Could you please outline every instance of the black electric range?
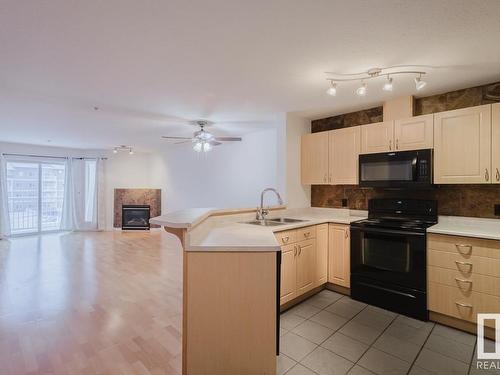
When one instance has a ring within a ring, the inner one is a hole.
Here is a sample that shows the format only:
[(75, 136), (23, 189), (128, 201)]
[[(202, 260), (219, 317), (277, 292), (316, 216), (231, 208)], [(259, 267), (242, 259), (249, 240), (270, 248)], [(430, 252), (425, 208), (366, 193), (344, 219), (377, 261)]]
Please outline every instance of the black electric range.
[(369, 202), (368, 219), (351, 223), (351, 298), (416, 318), (423, 320), (428, 320), (427, 302), (426, 261), (426, 248), (427, 244), (426, 229), (437, 223), (437, 202), (432, 200), (394, 199), (371, 199)]

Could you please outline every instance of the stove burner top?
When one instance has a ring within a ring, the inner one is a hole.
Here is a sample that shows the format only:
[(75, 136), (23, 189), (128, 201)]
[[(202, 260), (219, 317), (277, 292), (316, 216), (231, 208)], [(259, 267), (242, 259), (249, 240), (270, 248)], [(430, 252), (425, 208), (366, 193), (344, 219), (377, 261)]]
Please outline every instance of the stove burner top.
[(373, 227), (387, 228), (396, 229), (403, 229), (420, 230), (425, 231), (429, 227), (435, 224), (435, 222), (428, 222), (416, 219), (415, 220), (404, 218), (399, 219), (387, 218), (371, 218), (363, 220), (352, 223), (358, 226)]

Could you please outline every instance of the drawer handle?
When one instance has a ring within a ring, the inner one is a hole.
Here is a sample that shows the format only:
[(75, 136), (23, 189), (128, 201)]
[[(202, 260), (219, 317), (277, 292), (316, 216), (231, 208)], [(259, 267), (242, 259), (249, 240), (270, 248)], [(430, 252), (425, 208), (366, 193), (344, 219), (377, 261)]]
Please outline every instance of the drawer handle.
[[(472, 281), (462, 279), (458, 278), (456, 278), (454, 279), (458, 282), (456, 283), (464, 283), (468, 284), (468, 291), (472, 290)], [(460, 284), (458, 285), (459, 289), (461, 289)]]
[(489, 174), (488, 169), (485, 169), (485, 180), (488, 181), (489, 181)]
[[(464, 244), (455, 244), (456, 247), (458, 252), (463, 255), (470, 255), (472, 251), (472, 245)], [(463, 248), (466, 249), (468, 249), (469, 250), (465, 253), (459, 250)]]
[(470, 267), (469, 273), (472, 269), (473, 264), (468, 262), (456, 261), (455, 262), (457, 266), (457, 268), (461, 269), (460, 268), (460, 266), (466, 266)]
[(310, 232), (305, 232), (304, 235), (305, 237), (309, 237), (310, 236)]
[(474, 307), (470, 304), (468, 304), (459, 302), (455, 302), (455, 304), (461, 307), (468, 308), (472, 309)]
[(285, 244), (286, 243), (289, 241), (289, 236), (285, 236), (287, 237), (283, 237), (282, 240)]
[(294, 256), (297, 256), (297, 247), (298, 246), (294, 245)]
[(496, 180), (499, 181), (500, 181), (500, 172), (498, 168), (496, 168)]
[(298, 248), (299, 252), (298, 250), (298, 255), (302, 254), (301, 253), (301, 246), (299, 245), (298, 244)]

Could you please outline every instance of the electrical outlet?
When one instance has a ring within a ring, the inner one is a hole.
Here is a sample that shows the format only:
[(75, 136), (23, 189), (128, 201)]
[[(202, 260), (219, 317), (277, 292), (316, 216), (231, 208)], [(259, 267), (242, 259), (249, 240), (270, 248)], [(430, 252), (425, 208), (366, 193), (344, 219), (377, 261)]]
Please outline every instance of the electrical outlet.
[(494, 207), (494, 213), (496, 216), (500, 216), (500, 204), (495, 204)]
[(345, 198), (344, 197), (341, 201), (342, 207), (347, 207), (348, 203), (348, 200)]

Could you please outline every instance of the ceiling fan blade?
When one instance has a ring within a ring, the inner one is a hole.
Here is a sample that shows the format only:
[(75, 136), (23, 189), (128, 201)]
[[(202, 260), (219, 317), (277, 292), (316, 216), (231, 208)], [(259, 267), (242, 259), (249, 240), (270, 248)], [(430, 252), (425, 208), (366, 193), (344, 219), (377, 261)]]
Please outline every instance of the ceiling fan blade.
[(213, 141), (209, 141), (208, 143), (213, 146), (217, 146), (222, 144), (221, 142)]
[(189, 139), (190, 140), (185, 140), (178, 142), (174, 142), (174, 144), (182, 144), (187, 143), (191, 143), (193, 142)]
[(189, 137), (184, 137), (168, 136), (163, 136), (160, 138), (169, 139), (176, 139), (191, 140), (191, 138)]
[(240, 137), (216, 137), (215, 140), (218, 141), (242, 141), (242, 138)]

